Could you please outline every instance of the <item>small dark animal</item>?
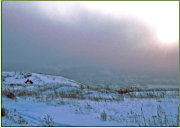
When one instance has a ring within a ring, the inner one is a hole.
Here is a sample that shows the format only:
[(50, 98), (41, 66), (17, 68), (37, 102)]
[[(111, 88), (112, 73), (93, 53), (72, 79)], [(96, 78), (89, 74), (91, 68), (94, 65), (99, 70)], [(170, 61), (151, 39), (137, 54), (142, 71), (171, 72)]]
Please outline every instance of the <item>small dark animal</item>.
[(25, 81), (26, 85), (29, 81), (29, 79), (28, 79)]
[(34, 83), (30, 80), (29, 83), (32, 84)]

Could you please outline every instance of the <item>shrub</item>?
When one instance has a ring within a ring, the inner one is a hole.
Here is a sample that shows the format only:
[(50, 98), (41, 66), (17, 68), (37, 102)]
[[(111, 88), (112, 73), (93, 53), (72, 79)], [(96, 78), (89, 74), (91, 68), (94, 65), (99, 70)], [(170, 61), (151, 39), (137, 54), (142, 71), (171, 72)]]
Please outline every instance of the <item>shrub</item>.
[(19, 115), (18, 118), (17, 122), (20, 124), (28, 124), (28, 123), (23, 117)]
[(105, 111), (104, 110), (101, 114), (101, 120), (106, 121), (107, 119), (107, 115)]
[(80, 89), (85, 89), (84, 85), (82, 84), (80, 84)]
[(1, 115), (2, 117), (6, 115), (5, 110), (5, 108), (1, 108)]
[(119, 94), (123, 94), (127, 93), (132, 92), (132, 90), (124, 89), (119, 89), (118, 92)]
[(45, 115), (43, 119), (42, 121), (41, 119), (43, 126), (50, 127), (54, 126), (54, 122), (53, 118), (49, 115)]
[(6, 78), (2, 77), (2, 81), (5, 81), (5, 79)]
[(24, 78), (27, 78), (32, 76), (32, 74), (30, 73), (26, 73), (25, 75), (24, 73)]
[(9, 94), (8, 92), (6, 96), (9, 98), (14, 99), (15, 97), (15, 95), (11, 92), (9, 92)]

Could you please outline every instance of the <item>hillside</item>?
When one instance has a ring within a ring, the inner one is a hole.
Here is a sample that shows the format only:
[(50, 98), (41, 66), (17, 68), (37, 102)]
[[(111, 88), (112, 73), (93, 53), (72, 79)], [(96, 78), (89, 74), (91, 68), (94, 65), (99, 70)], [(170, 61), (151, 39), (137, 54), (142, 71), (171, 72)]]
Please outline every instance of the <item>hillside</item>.
[(2, 126), (178, 126), (179, 124), (178, 114), (179, 102), (179, 90), (174, 88), (158, 89), (159, 88), (153, 89), (129, 88), (110, 89), (112, 88), (93, 87), (59, 76), (55, 76), (35, 73), (15, 72), (2, 72), (2, 110), (1, 108), (2, 116)]

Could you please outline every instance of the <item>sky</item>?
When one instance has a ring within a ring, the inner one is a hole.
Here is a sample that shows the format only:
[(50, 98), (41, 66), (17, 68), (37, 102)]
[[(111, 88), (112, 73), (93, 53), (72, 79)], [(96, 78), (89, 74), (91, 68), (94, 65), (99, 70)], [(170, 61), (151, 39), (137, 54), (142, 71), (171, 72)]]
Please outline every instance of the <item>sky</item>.
[(46, 71), (51, 72), (56, 72), (71, 68), (100, 68), (118, 71), (122, 73), (145, 74), (151, 73), (160, 74), (179, 75), (179, 1), (126, 1), (101, 1), (103, 2), (95, 1), (73, 1), (50, 1), (2, 1), (2, 70), (7, 71), (19, 71), (42, 72)]

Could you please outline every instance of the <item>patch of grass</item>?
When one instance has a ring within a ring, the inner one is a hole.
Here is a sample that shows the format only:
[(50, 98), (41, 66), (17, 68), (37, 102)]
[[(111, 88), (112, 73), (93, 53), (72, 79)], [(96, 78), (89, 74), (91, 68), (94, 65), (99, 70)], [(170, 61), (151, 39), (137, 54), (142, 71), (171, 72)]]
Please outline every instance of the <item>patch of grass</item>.
[[(6, 110), (3, 106), (2, 111), (6, 112), (5, 113), (4, 117), (10, 121), (14, 122), (15, 123), (20, 124), (22, 126), (26, 126), (28, 123), (23, 117), (16, 112), (16, 109), (13, 110), (15, 111), (11, 111), (7, 109)], [(2, 126), (7, 126), (10, 125), (5, 122), (2, 122)]]
[(157, 105), (157, 111), (156, 115), (151, 116), (153, 117), (145, 118), (143, 107), (142, 105), (141, 108), (141, 118), (136, 118), (136, 124), (137, 122), (139, 126), (159, 126), (163, 127), (163, 126), (167, 127), (168, 125), (168, 127), (173, 126), (178, 126), (179, 119), (178, 121), (179, 114), (177, 114), (177, 119), (178, 120), (173, 120), (171, 121), (169, 120), (171, 116), (174, 116), (175, 118), (176, 114), (175, 116), (173, 115), (166, 115), (168, 114), (164, 111), (163, 110), (161, 106), (162, 105)]

